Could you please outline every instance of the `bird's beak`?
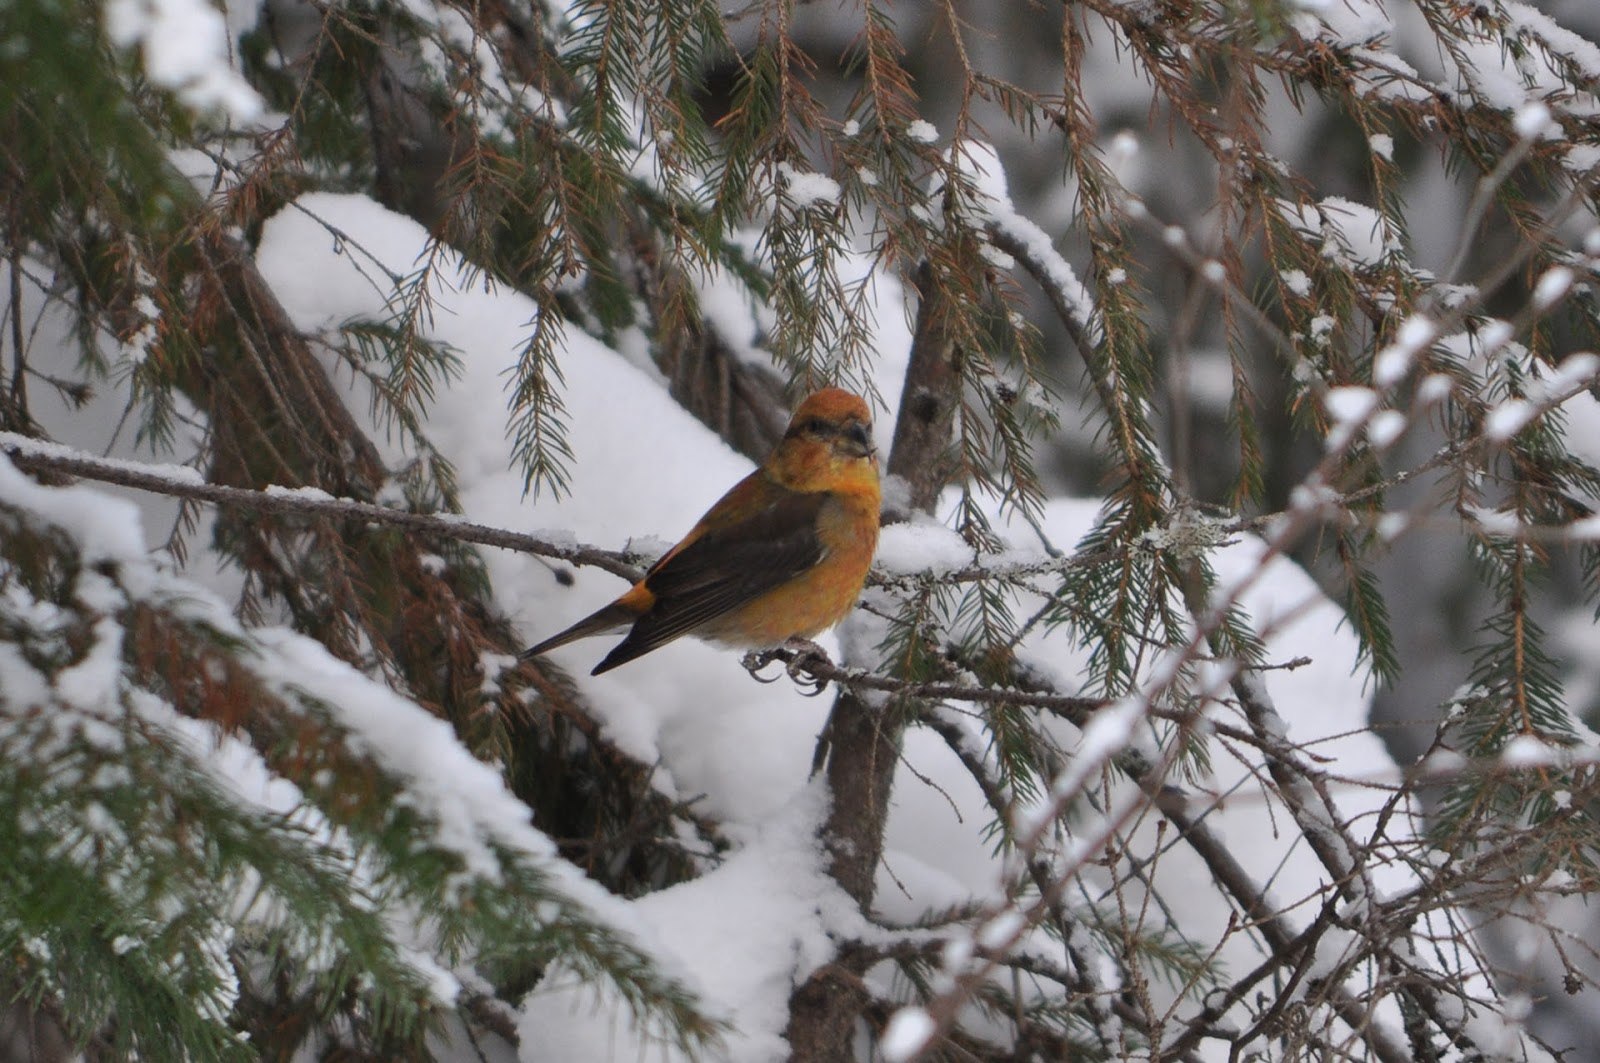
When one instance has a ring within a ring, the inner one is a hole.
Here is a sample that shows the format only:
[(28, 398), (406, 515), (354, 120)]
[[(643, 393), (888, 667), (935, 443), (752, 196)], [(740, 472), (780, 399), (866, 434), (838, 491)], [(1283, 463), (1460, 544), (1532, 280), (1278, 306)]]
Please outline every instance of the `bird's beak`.
[(854, 457), (873, 457), (876, 453), (869, 426), (853, 422), (842, 432), (840, 438), (840, 448)]

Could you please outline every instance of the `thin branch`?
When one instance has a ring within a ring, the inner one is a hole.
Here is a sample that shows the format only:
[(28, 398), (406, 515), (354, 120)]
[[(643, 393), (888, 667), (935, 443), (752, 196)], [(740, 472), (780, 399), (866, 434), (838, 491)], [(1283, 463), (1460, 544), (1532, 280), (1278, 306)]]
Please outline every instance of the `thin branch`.
[(269, 487), (260, 491), (206, 482), (190, 467), (150, 465), (102, 458), (14, 433), (0, 433), (0, 449), (20, 468), (34, 472), (50, 471), (161, 494), (268, 513), (338, 520), (354, 520), (406, 528), (426, 535), (519, 551), (568, 563), (596, 567), (633, 582), (642, 576), (642, 555), (631, 552), (557, 543), (534, 536), (478, 524), (448, 515), (410, 512), (331, 495), (317, 489)]

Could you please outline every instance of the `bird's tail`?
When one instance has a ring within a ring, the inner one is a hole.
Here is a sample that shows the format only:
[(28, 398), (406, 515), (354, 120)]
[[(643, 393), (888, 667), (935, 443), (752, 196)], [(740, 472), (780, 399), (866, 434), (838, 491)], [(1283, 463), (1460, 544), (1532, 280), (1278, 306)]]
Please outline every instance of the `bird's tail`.
[(631, 625), (638, 617), (638, 613), (620, 602), (613, 602), (579, 621), (563, 631), (523, 651), (519, 658), (526, 660), (583, 638), (612, 632)]

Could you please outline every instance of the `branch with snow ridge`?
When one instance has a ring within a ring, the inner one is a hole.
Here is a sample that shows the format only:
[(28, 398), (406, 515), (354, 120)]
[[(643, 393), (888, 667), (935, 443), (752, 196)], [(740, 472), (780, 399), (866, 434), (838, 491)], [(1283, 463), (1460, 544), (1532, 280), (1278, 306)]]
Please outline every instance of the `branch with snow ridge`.
[(631, 581), (641, 577), (643, 558), (635, 553), (571, 544), (470, 522), (453, 515), (417, 513), (335, 496), (316, 488), (271, 486), (260, 490), (210, 483), (189, 466), (148, 464), (101, 457), (13, 433), (0, 433), (0, 450), (19, 468), (32, 472), (49, 471), (176, 497), (246, 508), (260, 512), (332, 519), (357, 520), (400, 527), (439, 537), (520, 551), (559, 561), (596, 567)]

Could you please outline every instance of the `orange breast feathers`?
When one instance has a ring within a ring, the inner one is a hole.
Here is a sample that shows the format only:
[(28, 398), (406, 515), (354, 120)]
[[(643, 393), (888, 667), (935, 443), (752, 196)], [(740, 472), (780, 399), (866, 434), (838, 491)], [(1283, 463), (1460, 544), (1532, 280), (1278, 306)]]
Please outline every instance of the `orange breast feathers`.
[(585, 637), (628, 628), (628, 635), (592, 670), (597, 676), (686, 634), (740, 647), (766, 647), (817, 634), (841, 620), (856, 602), (875, 553), (881, 498), (870, 411), (860, 396), (830, 387), (810, 395), (796, 411), (781, 442), (761, 467), (726, 493), (678, 544), (653, 565), (644, 578), (612, 603), (523, 653), (528, 658)]

